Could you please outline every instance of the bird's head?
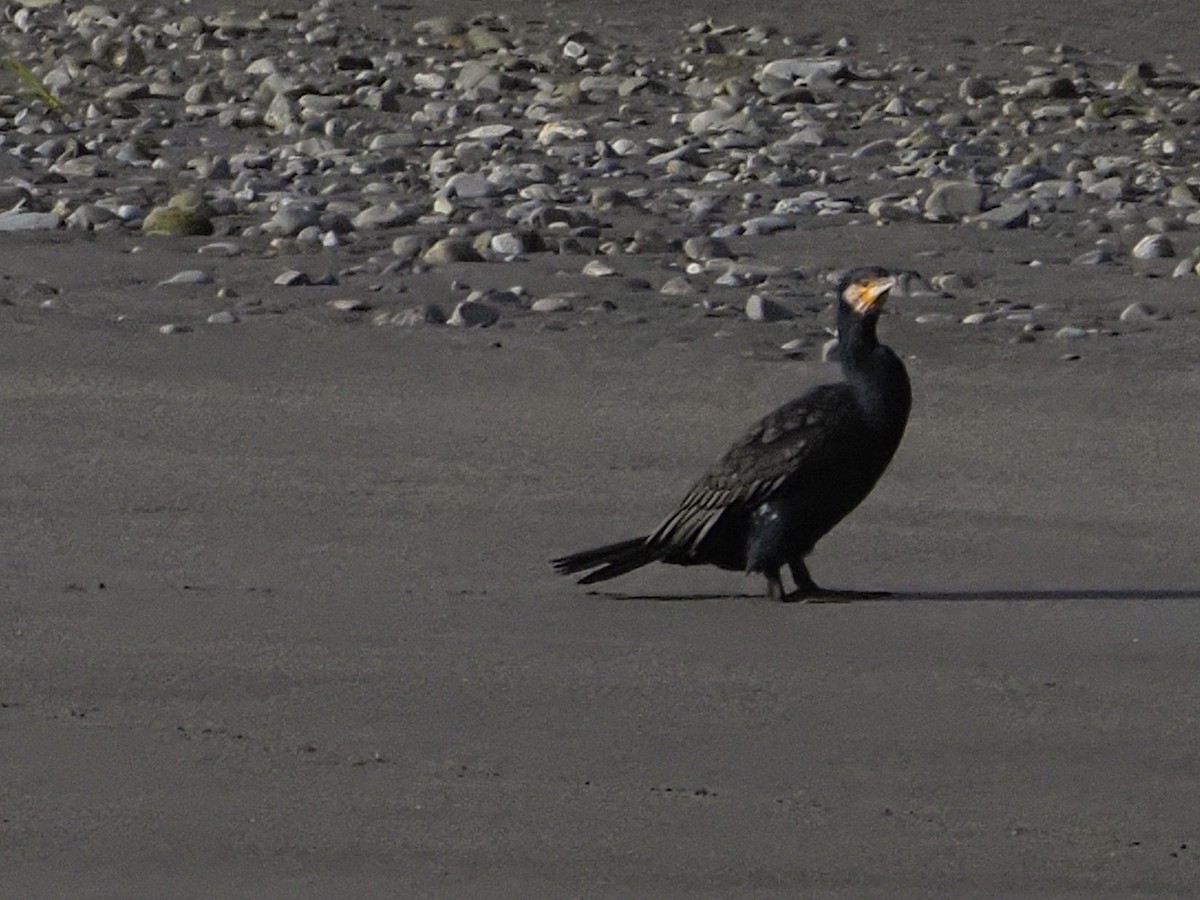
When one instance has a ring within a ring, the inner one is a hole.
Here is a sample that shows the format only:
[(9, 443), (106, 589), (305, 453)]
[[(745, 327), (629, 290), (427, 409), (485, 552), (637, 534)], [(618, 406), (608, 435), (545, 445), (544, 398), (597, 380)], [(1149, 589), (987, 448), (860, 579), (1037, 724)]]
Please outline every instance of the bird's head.
[(849, 311), (861, 317), (878, 314), (888, 297), (890, 291), (897, 283), (897, 278), (886, 269), (875, 266), (851, 269), (841, 279), (837, 289), (839, 300)]

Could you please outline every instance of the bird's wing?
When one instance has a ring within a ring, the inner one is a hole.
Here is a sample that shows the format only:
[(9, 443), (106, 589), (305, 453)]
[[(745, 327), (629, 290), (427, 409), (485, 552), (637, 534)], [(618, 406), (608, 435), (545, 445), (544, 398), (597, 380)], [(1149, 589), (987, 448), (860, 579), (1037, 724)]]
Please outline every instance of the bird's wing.
[(751, 428), (724, 456), (696, 482), (674, 513), (668, 516), (648, 540), (654, 545), (695, 549), (727, 509), (754, 507), (803, 482), (805, 478), (818, 477), (840, 448), (855, 440), (857, 431), (865, 426), (849, 385), (841, 383), (820, 386), (770, 413)]

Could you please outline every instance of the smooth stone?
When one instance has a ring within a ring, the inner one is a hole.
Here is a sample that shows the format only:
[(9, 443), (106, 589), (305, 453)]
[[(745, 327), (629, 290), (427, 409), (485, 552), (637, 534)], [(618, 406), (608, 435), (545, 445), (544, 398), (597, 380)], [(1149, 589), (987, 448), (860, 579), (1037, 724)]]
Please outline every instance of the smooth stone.
[(158, 332), (163, 335), (184, 334), (194, 331), (191, 325), (180, 323), (170, 323), (162, 325), (158, 328)]
[(525, 238), (520, 234), (512, 232), (502, 232), (492, 236), (489, 243), (490, 249), (498, 255), (505, 258), (512, 258), (527, 252), (527, 246)]
[(1061, 340), (1073, 340), (1088, 338), (1088, 333), (1085, 329), (1074, 326), (1065, 326), (1055, 331), (1054, 338)]
[(393, 202), (385, 204), (373, 205), (363, 210), (353, 217), (351, 221), (355, 229), (389, 228), (407, 225), (417, 222), (423, 213), (422, 209), (415, 205), (401, 205)]
[(530, 309), (535, 312), (544, 313), (567, 312), (572, 311), (574, 307), (570, 300), (564, 297), (558, 296), (547, 296), (549, 297), (540, 298), (531, 304)]
[(601, 260), (591, 260), (582, 268), (582, 274), (591, 277), (609, 277), (619, 274), (615, 268)]
[(284, 271), (274, 279), (274, 284), (288, 287), (309, 286), (313, 283), (309, 275), (302, 271), (293, 269)]
[(745, 220), (741, 224), (744, 235), (768, 235), (779, 231), (795, 229), (797, 224), (787, 217), (776, 215), (765, 215)]
[(340, 299), (331, 300), (328, 305), (334, 310), (342, 312), (364, 312), (372, 309), (372, 305), (368, 302), (364, 300), (355, 298), (338, 298)]
[(214, 242), (197, 247), (197, 253), (201, 255), (208, 255), (224, 257), (228, 258), (240, 256), (243, 252), (242, 247), (236, 243), (232, 242)]
[(489, 124), (476, 127), (463, 136), (469, 140), (494, 141), (501, 140), (517, 133), (517, 129), (512, 126), (504, 124)]
[(211, 284), (215, 281), (210, 274), (201, 270), (184, 270), (179, 272), (167, 279), (159, 282), (159, 286), (168, 285), (204, 285)]
[(760, 81), (772, 79), (788, 82), (794, 85), (806, 85), (814, 81), (836, 81), (844, 78), (850, 73), (846, 63), (840, 60), (827, 58), (810, 59), (806, 58), (790, 58), (771, 61), (760, 68), (755, 77)]
[(1146, 304), (1139, 302), (1134, 302), (1126, 307), (1119, 316), (1120, 320), (1126, 322), (1149, 321), (1161, 320), (1167, 317), (1164, 314), (1160, 313), (1152, 307)]
[(391, 249), (393, 254), (398, 257), (400, 262), (405, 262), (415, 259), (422, 253), (426, 246), (428, 240), (422, 235), (411, 234), (399, 236), (392, 242)]
[(793, 318), (791, 311), (777, 302), (758, 294), (753, 294), (748, 298), (745, 308), (745, 314), (750, 321), (771, 322), (782, 321)]
[(977, 325), (986, 324), (995, 321), (997, 317), (996, 314), (987, 312), (978, 312), (969, 314), (962, 319), (961, 323), (967, 325)]
[(304, 203), (287, 203), (280, 207), (271, 218), (263, 226), (263, 230), (271, 234), (289, 237), (294, 237), (305, 228), (319, 224), (320, 218), (320, 209), (313, 205)]
[(660, 293), (666, 295), (677, 296), (690, 294), (695, 291), (690, 281), (683, 275), (677, 275), (670, 278), (664, 283), (660, 289)]
[(212, 221), (205, 213), (199, 210), (168, 205), (155, 207), (148, 212), (142, 223), (142, 231), (147, 234), (179, 236), (206, 236), (214, 234), (214, 227)]
[(689, 237), (683, 244), (683, 251), (689, 259), (697, 260), (718, 259), (734, 259), (734, 253), (724, 240), (706, 235)]
[(240, 321), (237, 315), (233, 312), (229, 310), (222, 310), (209, 315), (206, 320), (207, 324), (220, 325), (229, 325), (238, 323)]
[(451, 326), (462, 327), (487, 327), (494, 324), (499, 318), (499, 312), (493, 308), (484, 304), (472, 301), (463, 301), (456, 305), (446, 324)]
[(925, 201), (924, 210), (926, 218), (939, 222), (954, 222), (979, 213), (982, 207), (984, 196), (983, 189), (974, 182), (945, 182), (934, 188)]
[(448, 195), (464, 199), (478, 199), (490, 197), (499, 193), (497, 186), (488, 180), (487, 176), (483, 173), (477, 172), (459, 172), (450, 177), (447, 181), (444, 188)]
[(422, 254), (422, 258), (425, 262), (435, 265), (441, 265), (466, 262), (482, 262), (483, 258), (474, 248), (470, 242), (459, 238), (447, 237), (437, 241)]
[(1131, 250), (1133, 257), (1140, 259), (1172, 258), (1176, 255), (1174, 246), (1170, 239), (1164, 235), (1158, 234), (1144, 236)]
[(1022, 200), (1005, 201), (1000, 206), (974, 216), (969, 217), (968, 221), (981, 228), (1012, 229), (1029, 227), (1029, 205)]
[(1114, 262), (1115, 258), (1112, 252), (1106, 249), (1099, 248), (1082, 253), (1071, 260), (1071, 265), (1093, 265), (1110, 264)]

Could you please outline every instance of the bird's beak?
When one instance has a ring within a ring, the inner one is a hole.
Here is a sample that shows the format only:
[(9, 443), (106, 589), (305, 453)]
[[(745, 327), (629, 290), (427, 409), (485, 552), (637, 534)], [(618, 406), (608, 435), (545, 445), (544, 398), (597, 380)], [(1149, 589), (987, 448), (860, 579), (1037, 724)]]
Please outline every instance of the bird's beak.
[(853, 284), (847, 292), (847, 301), (858, 313), (866, 313), (881, 306), (886, 299), (889, 292), (898, 283), (895, 275), (870, 279)]

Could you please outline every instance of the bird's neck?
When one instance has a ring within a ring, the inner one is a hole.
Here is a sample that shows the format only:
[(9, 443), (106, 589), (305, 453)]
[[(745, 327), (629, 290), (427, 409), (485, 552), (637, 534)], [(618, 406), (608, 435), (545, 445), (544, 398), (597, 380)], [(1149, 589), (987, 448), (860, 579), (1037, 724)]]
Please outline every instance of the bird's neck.
[(877, 315), (860, 316), (844, 308), (839, 317), (839, 348), (842, 368), (847, 382), (852, 386), (864, 408), (872, 412), (874, 418), (904, 422), (911, 402), (911, 389), (903, 363), (891, 349), (880, 343), (876, 335)]
[(866, 365), (880, 346), (876, 333), (877, 315), (859, 315), (843, 304), (839, 307), (838, 326), (838, 336), (839, 350), (843, 367), (848, 377), (856, 370)]

